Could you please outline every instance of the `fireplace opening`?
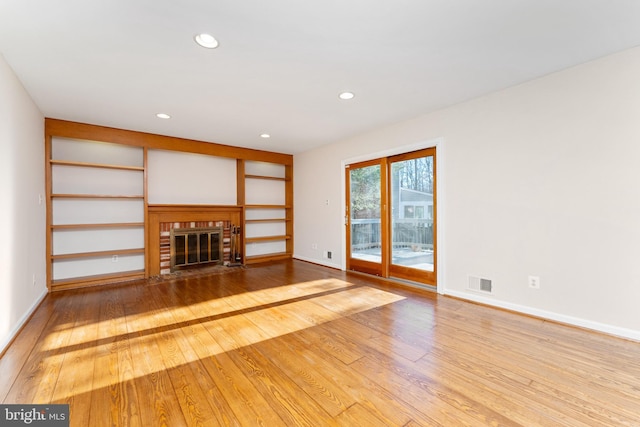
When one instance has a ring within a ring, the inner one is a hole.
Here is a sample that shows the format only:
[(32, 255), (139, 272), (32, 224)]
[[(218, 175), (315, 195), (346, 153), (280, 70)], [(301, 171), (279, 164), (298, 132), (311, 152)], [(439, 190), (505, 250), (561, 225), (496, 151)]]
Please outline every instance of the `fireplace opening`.
[(170, 266), (171, 272), (177, 270), (205, 264), (223, 264), (224, 255), (223, 242), (223, 227), (209, 227), (205, 228), (175, 228), (170, 231)]

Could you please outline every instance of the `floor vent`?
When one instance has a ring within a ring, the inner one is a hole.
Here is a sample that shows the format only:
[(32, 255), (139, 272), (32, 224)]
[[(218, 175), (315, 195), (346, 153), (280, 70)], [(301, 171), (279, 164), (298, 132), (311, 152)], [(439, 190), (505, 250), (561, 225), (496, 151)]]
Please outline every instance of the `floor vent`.
[(489, 293), (492, 293), (492, 281), (488, 279), (472, 276), (468, 276), (468, 289), (478, 291)]

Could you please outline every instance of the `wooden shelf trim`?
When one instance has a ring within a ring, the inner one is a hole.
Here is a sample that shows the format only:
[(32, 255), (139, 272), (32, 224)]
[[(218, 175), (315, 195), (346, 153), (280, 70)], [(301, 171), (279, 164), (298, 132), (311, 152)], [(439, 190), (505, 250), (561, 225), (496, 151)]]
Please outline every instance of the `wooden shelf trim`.
[(62, 279), (52, 280), (52, 290), (59, 290), (70, 289), (89, 286), (133, 280), (145, 278), (145, 270), (131, 270), (112, 273)]
[(257, 242), (276, 241), (287, 240), (291, 239), (291, 236), (285, 235), (279, 235), (275, 236), (271, 236), (251, 237), (245, 237), (245, 242), (248, 243)]
[(99, 168), (110, 169), (127, 170), (134, 171), (145, 171), (144, 167), (140, 166), (132, 166), (118, 165), (104, 164), (85, 162), (70, 161), (60, 160), (49, 160), (52, 165), (70, 166), (79, 167)]
[(283, 181), (289, 181), (290, 179), (283, 177), (266, 176), (260, 175), (253, 175), (247, 174), (246, 173), (245, 178), (250, 179), (270, 180)]
[(248, 264), (253, 264), (262, 262), (266, 262), (292, 258), (292, 255), (286, 252), (280, 252), (278, 253), (274, 253), (259, 255), (249, 256), (245, 257), (245, 262)]
[(271, 218), (269, 219), (247, 219), (246, 218), (245, 223), (266, 223), (279, 222), (283, 222), (290, 221), (290, 219), (284, 218)]
[(110, 228), (131, 228), (144, 227), (144, 222), (131, 222), (129, 223), (104, 223), (82, 224), (68, 224), (52, 225), (51, 228), (53, 230), (78, 230), (87, 229)]
[(103, 251), (87, 252), (76, 253), (62, 254), (52, 255), (51, 260), (72, 259), (86, 258), (99, 257), (105, 257), (114, 255), (125, 256), (123, 255), (142, 254), (146, 253), (144, 248), (135, 248), (131, 249), (120, 249)]
[(144, 195), (109, 195), (87, 194), (52, 194), (50, 198), (56, 198), (60, 199), (64, 198), (69, 199), (137, 199), (144, 200)]
[(289, 209), (292, 207), (289, 205), (267, 204), (247, 204), (243, 206), (246, 208), (244, 209)]
[(204, 154), (220, 157), (258, 161), (264, 161), (287, 165), (293, 165), (293, 155), (218, 144), (211, 141), (199, 141), (121, 129), (93, 125), (50, 118), (45, 118), (45, 133), (49, 136), (115, 143), (152, 149), (168, 150)]

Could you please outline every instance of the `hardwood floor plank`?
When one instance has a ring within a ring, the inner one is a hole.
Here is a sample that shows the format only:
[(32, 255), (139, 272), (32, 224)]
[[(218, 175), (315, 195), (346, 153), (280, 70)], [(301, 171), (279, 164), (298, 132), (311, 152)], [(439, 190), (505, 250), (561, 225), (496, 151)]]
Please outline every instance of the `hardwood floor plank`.
[(135, 384), (135, 377), (133, 365), (133, 360), (128, 335), (125, 315), (122, 306), (119, 306), (118, 333), (119, 337), (117, 341), (118, 361), (118, 384), (119, 402), (120, 406), (118, 412), (120, 419), (120, 425), (137, 426), (141, 426), (139, 398)]
[(378, 328), (374, 329), (368, 325), (364, 325), (359, 321), (360, 317), (351, 316), (348, 318), (343, 318), (329, 324), (323, 326), (327, 331), (329, 337), (336, 341), (341, 341), (344, 346), (351, 344), (362, 351), (363, 348), (368, 350), (394, 354), (412, 361), (418, 360), (430, 351), (431, 343), (421, 340), (407, 340), (412, 342), (408, 343), (404, 340), (399, 338), (395, 325), (385, 333), (380, 332)]
[[(343, 390), (339, 385), (323, 374), (327, 370), (321, 369), (311, 360), (302, 358), (299, 350), (292, 341), (285, 337), (275, 340), (268, 340), (260, 343), (255, 347), (287, 375), (289, 381), (293, 382), (311, 397), (320, 406), (329, 414), (334, 417), (346, 410), (356, 402), (354, 398)], [(334, 370), (327, 373), (340, 374)]]
[(381, 305), (393, 303), (403, 299), (403, 297), (392, 293), (376, 289), (372, 287), (362, 286), (346, 289), (342, 292), (323, 295), (312, 300), (314, 303), (318, 304), (331, 311), (333, 311), (343, 316), (347, 316), (376, 307)]
[(56, 302), (54, 311), (45, 327), (39, 335), (38, 341), (26, 360), (10, 389), (6, 392), (5, 403), (46, 403), (50, 401), (64, 355), (61, 349), (65, 347), (70, 337), (70, 329), (75, 322), (75, 313), (72, 307), (83, 297), (76, 295), (68, 299), (60, 299)]
[(387, 423), (379, 418), (374, 414), (361, 405), (356, 403), (340, 414), (336, 418), (338, 425), (348, 427), (362, 425), (360, 426), (381, 427), (388, 427)]
[[(417, 371), (426, 373), (430, 378), (448, 377), (447, 385), (457, 393), (475, 399), (479, 404), (503, 415), (517, 424), (527, 426), (539, 426), (562, 425), (567, 421), (564, 415), (547, 407), (542, 411), (532, 409), (526, 402), (533, 400), (540, 400), (541, 396), (535, 396), (535, 392), (528, 386), (512, 380), (507, 375), (502, 375), (488, 367), (488, 373), (482, 376), (478, 375), (477, 370), (469, 369), (470, 365), (464, 362), (452, 363), (449, 358), (432, 360), (430, 356), (435, 356), (435, 352), (415, 363)], [(575, 426), (584, 424), (576, 423)]]
[(96, 355), (93, 390), (91, 397), (91, 408), (90, 425), (113, 425), (136, 426), (141, 425), (138, 398), (132, 377), (131, 357), (128, 340), (128, 333), (124, 308), (120, 293), (117, 289), (110, 289), (103, 297), (101, 307)]
[(287, 426), (276, 412), (272, 410), (270, 405), (264, 397), (248, 379), (243, 371), (237, 367), (226, 352), (218, 356), (213, 356), (202, 359), (203, 365), (230, 406), (234, 415), (243, 426)]
[[(120, 418), (118, 412), (119, 408), (118, 397), (118, 384), (116, 383), (94, 388), (91, 394), (91, 404), (89, 416), (89, 425), (101, 426), (114, 425), (120, 425)], [(102, 382), (107, 378), (117, 379), (117, 364), (113, 363), (113, 356), (96, 356), (94, 376), (99, 377)], [(76, 425), (75, 419), (71, 422)], [(75, 412), (75, 408), (71, 411)]]
[(6, 396), (22, 369), (26, 360), (30, 358), (33, 351), (37, 348), (39, 340), (46, 327), (50, 322), (52, 316), (60, 305), (61, 299), (57, 299), (47, 295), (43, 300), (37, 310), (35, 310), (23, 329), (19, 332), (12, 342), (0, 356), (0, 392), (0, 402), (5, 402)]
[(152, 425), (172, 427), (179, 427), (187, 425), (167, 369), (165, 365), (155, 336), (147, 334), (148, 330), (153, 330), (156, 320), (154, 315), (155, 311), (144, 289), (139, 288), (129, 298), (123, 307), (128, 320), (127, 331), (130, 341), (132, 357), (134, 361), (133, 367), (136, 387), (139, 395), (140, 409), (140, 417), (145, 425)]
[(406, 404), (399, 395), (385, 389), (369, 378), (356, 372), (347, 364), (342, 364), (340, 360), (334, 358), (334, 353), (312, 337), (308, 339), (306, 333), (298, 333), (290, 337), (291, 343), (296, 343), (295, 347), (300, 355), (299, 360), (309, 361), (317, 371), (325, 373), (334, 382), (360, 404), (365, 406), (379, 418), (385, 420), (389, 426), (401, 426), (408, 422), (412, 417), (418, 420), (426, 426), (442, 426), (447, 427), (448, 425), (436, 421), (433, 417), (422, 414), (412, 407)]
[[(197, 328), (195, 337), (190, 334), (191, 328), (184, 326), (184, 327), (169, 329), (161, 335), (159, 339), (164, 339), (164, 346), (161, 342), (159, 347), (166, 364), (172, 365), (169, 374), (184, 415), (188, 425), (200, 425), (204, 426), (223, 423), (236, 424), (235, 420), (220, 413), (215, 404), (207, 398), (210, 394), (217, 397), (220, 395), (213, 381), (200, 361), (199, 357), (193, 348), (191, 340), (193, 337), (197, 346), (200, 342)], [(176, 306), (170, 310), (159, 311), (158, 317), (164, 320), (163, 323), (171, 322), (184, 325), (188, 322), (189, 310), (180, 306)], [(166, 301), (161, 300), (165, 293), (159, 292), (153, 296), (158, 306), (163, 307)]]
[(286, 380), (282, 371), (259, 352), (252, 347), (245, 347), (228, 353), (229, 355), (270, 405), (273, 411), (279, 415), (286, 425), (314, 427), (319, 424), (329, 426), (335, 425), (333, 418), (310, 398), (305, 392), (292, 382)]
[[(198, 332), (192, 336), (197, 338), (193, 346), (193, 350), (198, 356), (203, 366), (233, 412), (227, 417), (231, 419), (237, 419), (240, 424), (246, 426), (258, 425), (273, 426), (285, 425), (282, 420), (272, 409), (264, 398), (248, 380), (226, 353), (225, 347), (233, 349), (238, 345), (226, 332), (223, 327), (214, 320), (208, 320), (193, 326)], [(189, 307), (196, 319), (208, 318), (207, 304), (193, 304)], [(207, 334), (200, 333), (203, 329)], [(228, 306), (222, 308), (228, 311)], [(219, 344), (224, 341), (224, 345)]]
[(9, 403), (70, 403), (72, 426), (317, 426), (347, 425), (436, 426), (640, 426), (640, 343), (634, 342), (431, 293), (393, 285), (378, 278), (344, 272), (299, 261), (289, 260), (231, 269), (220, 274), (187, 274), (167, 280), (155, 278), (126, 285), (64, 291), (48, 295), (0, 360), (0, 400)]
[[(199, 321), (195, 320), (186, 300), (185, 305), (171, 311), (176, 321), (186, 325), (182, 329), (187, 341), (182, 343), (181, 347), (185, 356), (192, 361), (188, 365), (201, 390), (209, 404), (206, 417), (211, 425), (240, 426), (240, 422), (210, 375), (202, 360), (212, 354), (223, 352), (222, 348), (215, 341)], [(165, 299), (165, 303), (172, 297), (166, 293), (164, 289), (160, 289), (157, 296)], [(197, 349), (207, 349), (204, 354), (200, 353)]]
[(374, 381), (391, 393), (413, 407), (416, 411), (427, 410), (425, 414), (436, 419), (436, 421), (444, 425), (516, 425), (511, 420), (480, 405), (474, 400), (455, 392), (445, 385), (444, 380), (438, 382), (422, 377), (417, 372), (412, 375), (402, 375), (373, 359), (367, 356), (350, 365), (356, 372)]
[[(467, 326), (460, 325), (456, 332), (465, 342), (475, 344), (468, 347), (468, 354), (476, 358), (481, 357), (488, 361), (500, 361), (501, 366), (508, 366), (511, 371), (529, 379), (529, 384), (543, 384), (551, 383), (555, 389), (568, 395), (579, 396), (585, 401), (598, 401), (601, 406), (608, 409), (631, 407), (637, 402), (638, 395), (624, 385), (618, 387), (618, 383), (612, 382), (603, 371), (602, 376), (595, 375), (601, 368), (597, 365), (580, 368), (583, 363), (570, 358), (563, 363), (559, 363), (564, 357), (561, 350), (548, 343), (544, 344), (539, 344), (533, 347), (525, 342), (520, 343), (507, 336), (495, 334), (495, 338), (482, 341), (478, 339), (478, 333), (472, 329), (467, 332)], [(455, 345), (450, 345), (445, 352), (456, 349), (458, 353), (466, 352), (465, 348)], [(528, 360), (524, 366), (517, 365), (512, 362), (521, 359)], [(632, 415), (638, 412), (621, 409), (622, 413)], [(605, 387), (600, 387), (599, 380), (609, 384)], [(452, 322), (449, 318), (444, 322)], [(446, 345), (446, 340), (440, 342)], [(555, 401), (555, 397), (550, 400)]]
[(73, 419), (75, 425), (89, 425), (91, 404), (91, 392), (93, 388), (93, 376), (95, 365), (95, 342), (98, 338), (98, 322), (92, 321), (94, 308), (99, 304), (101, 297), (95, 293), (86, 293), (78, 313), (79, 317), (73, 330), (65, 358), (52, 398), (52, 403), (63, 404), (69, 404), (73, 411), (70, 415)]
[[(341, 334), (334, 334), (335, 328), (331, 325), (323, 325), (317, 328), (311, 328), (301, 331), (296, 336), (316, 345), (330, 355), (347, 365), (359, 359), (364, 356), (364, 352), (358, 347), (356, 343), (344, 338)], [(366, 335), (362, 338), (365, 340), (369, 339), (370, 335)]]

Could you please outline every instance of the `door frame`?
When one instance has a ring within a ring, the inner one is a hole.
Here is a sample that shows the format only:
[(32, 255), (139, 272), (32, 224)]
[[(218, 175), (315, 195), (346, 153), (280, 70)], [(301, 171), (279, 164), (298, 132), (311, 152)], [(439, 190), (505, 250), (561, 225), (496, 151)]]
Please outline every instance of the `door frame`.
[[(381, 158), (385, 158), (429, 148), (436, 148), (437, 158), (436, 177), (437, 209), (437, 243), (438, 247), (436, 255), (436, 291), (441, 294), (444, 294), (445, 286), (445, 266), (446, 240), (445, 225), (446, 221), (445, 202), (445, 163), (446, 155), (444, 138), (439, 137), (412, 144), (392, 148), (380, 151), (343, 159), (341, 162), (341, 199), (344, 207), (347, 203), (346, 186), (346, 181), (347, 165), (369, 161)], [(346, 248), (348, 243), (346, 225), (344, 216), (340, 219), (342, 224), (341, 231), (342, 250), (341, 271), (347, 271), (347, 253)], [(416, 283), (417, 287), (422, 285)]]
[(376, 159), (345, 165), (345, 188), (344, 190), (346, 199), (345, 206), (345, 219), (346, 241), (349, 242), (345, 247), (346, 260), (345, 267), (348, 270), (355, 266), (357, 271), (384, 277), (388, 277), (389, 263), (389, 254), (387, 250), (381, 250), (381, 261), (379, 266), (374, 262), (359, 260), (351, 258), (351, 231), (350, 222), (351, 215), (350, 208), (351, 204), (350, 195), (350, 191), (346, 191), (350, 186), (350, 176), (349, 172), (354, 169), (376, 166), (380, 166), (380, 227), (381, 241), (385, 243), (388, 239), (389, 227), (389, 220), (387, 214), (387, 206), (385, 203), (388, 197), (388, 188), (387, 181), (388, 163), (385, 157)]
[[(438, 201), (438, 174), (437, 176), (438, 168), (437, 148), (432, 147), (389, 157), (386, 158), (387, 167), (390, 172), (392, 164), (398, 162), (426, 156), (433, 156), (433, 177), (434, 181), (433, 194), (433, 229), (434, 271), (429, 271), (421, 270), (388, 263), (388, 277), (416, 282), (423, 283), (419, 276), (425, 275), (430, 282), (435, 282), (436, 287), (438, 282), (437, 278), (438, 266), (437, 258), (438, 250)], [(388, 232), (387, 249), (390, 258), (393, 252), (392, 243), (392, 221), (387, 217), (388, 222), (387, 227)], [(434, 286), (431, 283), (427, 286)], [(429, 154), (424, 152), (429, 150)], [(391, 194), (391, 188), (388, 193)]]

